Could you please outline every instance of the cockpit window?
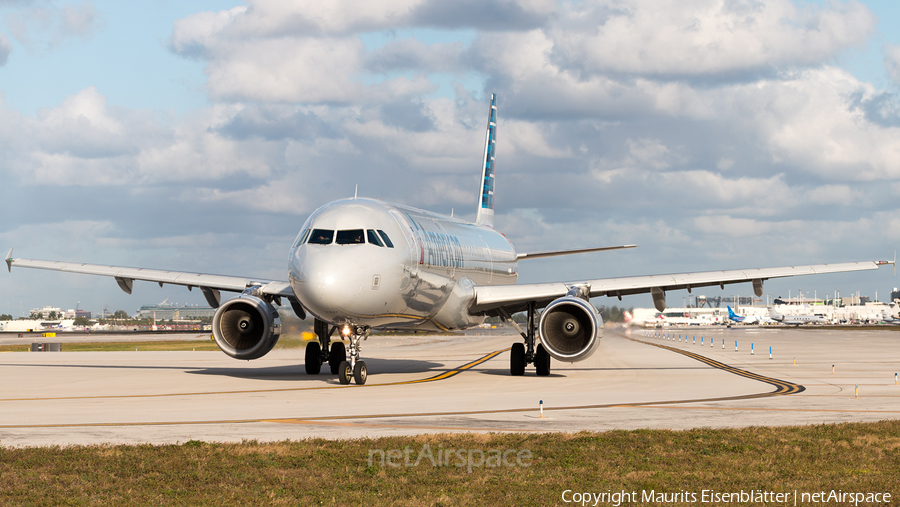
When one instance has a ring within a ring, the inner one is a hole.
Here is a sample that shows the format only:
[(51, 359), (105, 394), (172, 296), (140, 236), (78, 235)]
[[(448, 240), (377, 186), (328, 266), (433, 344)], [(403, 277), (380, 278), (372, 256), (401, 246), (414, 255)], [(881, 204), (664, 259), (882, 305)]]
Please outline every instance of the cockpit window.
[(378, 232), (381, 237), (384, 241), (385, 245), (390, 248), (394, 248), (393, 244), (387, 235), (383, 230), (378, 230)]
[(294, 245), (294, 249), (298, 247), (305, 242), (310, 232), (310, 229), (306, 229), (301, 232), (301, 234), (297, 236), (299, 237)]
[(310, 229), (305, 229), (302, 233), (300, 238), (296, 245), (295, 244), (295, 248), (298, 247), (306, 242), (310, 235), (311, 231)]
[(367, 237), (368, 243), (381, 247), (385, 247), (381, 240), (378, 236), (375, 231), (370, 229), (366, 231), (367, 233)]
[(334, 230), (314, 229), (311, 234), (309, 240), (309, 244), (322, 244), (324, 245), (331, 244), (334, 236)]
[(341, 230), (337, 231), (337, 236), (336, 240), (337, 244), (345, 245), (348, 244), (361, 244), (365, 243), (364, 232), (362, 229), (357, 229), (353, 230)]

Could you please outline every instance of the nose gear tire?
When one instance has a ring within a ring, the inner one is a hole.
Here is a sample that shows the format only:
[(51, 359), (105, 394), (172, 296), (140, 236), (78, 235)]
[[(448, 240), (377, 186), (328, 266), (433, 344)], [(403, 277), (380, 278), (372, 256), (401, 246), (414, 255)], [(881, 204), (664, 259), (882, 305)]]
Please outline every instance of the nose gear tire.
[(353, 375), (353, 370), (350, 365), (349, 361), (342, 361), (339, 366), (338, 376), (339, 380), (342, 385), (347, 385), (351, 382)]
[(358, 361), (354, 369), (353, 374), (354, 380), (357, 385), (364, 385), (366, 381), (367, 377), (367, 369), (364, 361)]

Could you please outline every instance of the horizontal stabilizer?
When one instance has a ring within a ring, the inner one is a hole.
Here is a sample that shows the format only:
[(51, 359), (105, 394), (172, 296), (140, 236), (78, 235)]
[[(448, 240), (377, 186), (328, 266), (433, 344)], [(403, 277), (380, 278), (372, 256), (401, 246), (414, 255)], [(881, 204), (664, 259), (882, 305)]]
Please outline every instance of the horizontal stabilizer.
[(531, 253), (521, 253), (517, 254), (517, 259), (527, 259), (549, 257), (584, 253), (613, 250), (631, 248), (637, 247), (637, 245), (630, 244), (628, 245), (601, 247), (579, 249), (555, 251), (550, 251)]

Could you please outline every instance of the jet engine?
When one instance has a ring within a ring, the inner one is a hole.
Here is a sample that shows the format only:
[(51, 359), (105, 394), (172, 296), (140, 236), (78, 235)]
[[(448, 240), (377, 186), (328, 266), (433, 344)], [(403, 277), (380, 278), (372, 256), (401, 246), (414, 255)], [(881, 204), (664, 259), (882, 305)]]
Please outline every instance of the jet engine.
[(545, 309), (541, 315), (538, 327), (541, 342), (549, 355), (558, 360), (568, 362), (574, 362), (586, 359), (594, 353), (602, 336), (602, 319), (595, 308), (587, 301), (578, 297), (566, 296), (552, 301)]
[(217, 345), (225, 353), (234, 358), (244, 360), (256, 359), (266, 354), (274, 347), (280, 336), (281, 328), (277, 312), (273, 306), (267, 302), (254, 296), (243, 296), (229, 300), (222, 304), (215, 313), (213, 320), (213, 334)]

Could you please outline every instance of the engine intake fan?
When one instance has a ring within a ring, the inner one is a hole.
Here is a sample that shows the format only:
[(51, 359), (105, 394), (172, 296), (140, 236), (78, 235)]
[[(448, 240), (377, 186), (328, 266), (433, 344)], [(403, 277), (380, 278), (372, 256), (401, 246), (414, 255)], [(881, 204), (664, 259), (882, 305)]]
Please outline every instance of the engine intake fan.
[(256, 359), (263, 356), (271, 350), (277, 342), (280, 336), (281, 328), (277, 312), (273, 306), (267, 302), (254, 296), (242, 296), (223, 303), (217, 310), (213, 319), (213, 335), (217, 345), (226, 354), (237, 359), (246, 360)]
[(589, 302), (577, 297), (567, 296), (555, 300), (546, 307), (541, 316), (538, 327), (541, 342), (551, 357), (561, 361), (570, 362), (576, 362), (586, 359), (592, 355), (596, 349), (602, 336), (602, 319), (594, 307)]

